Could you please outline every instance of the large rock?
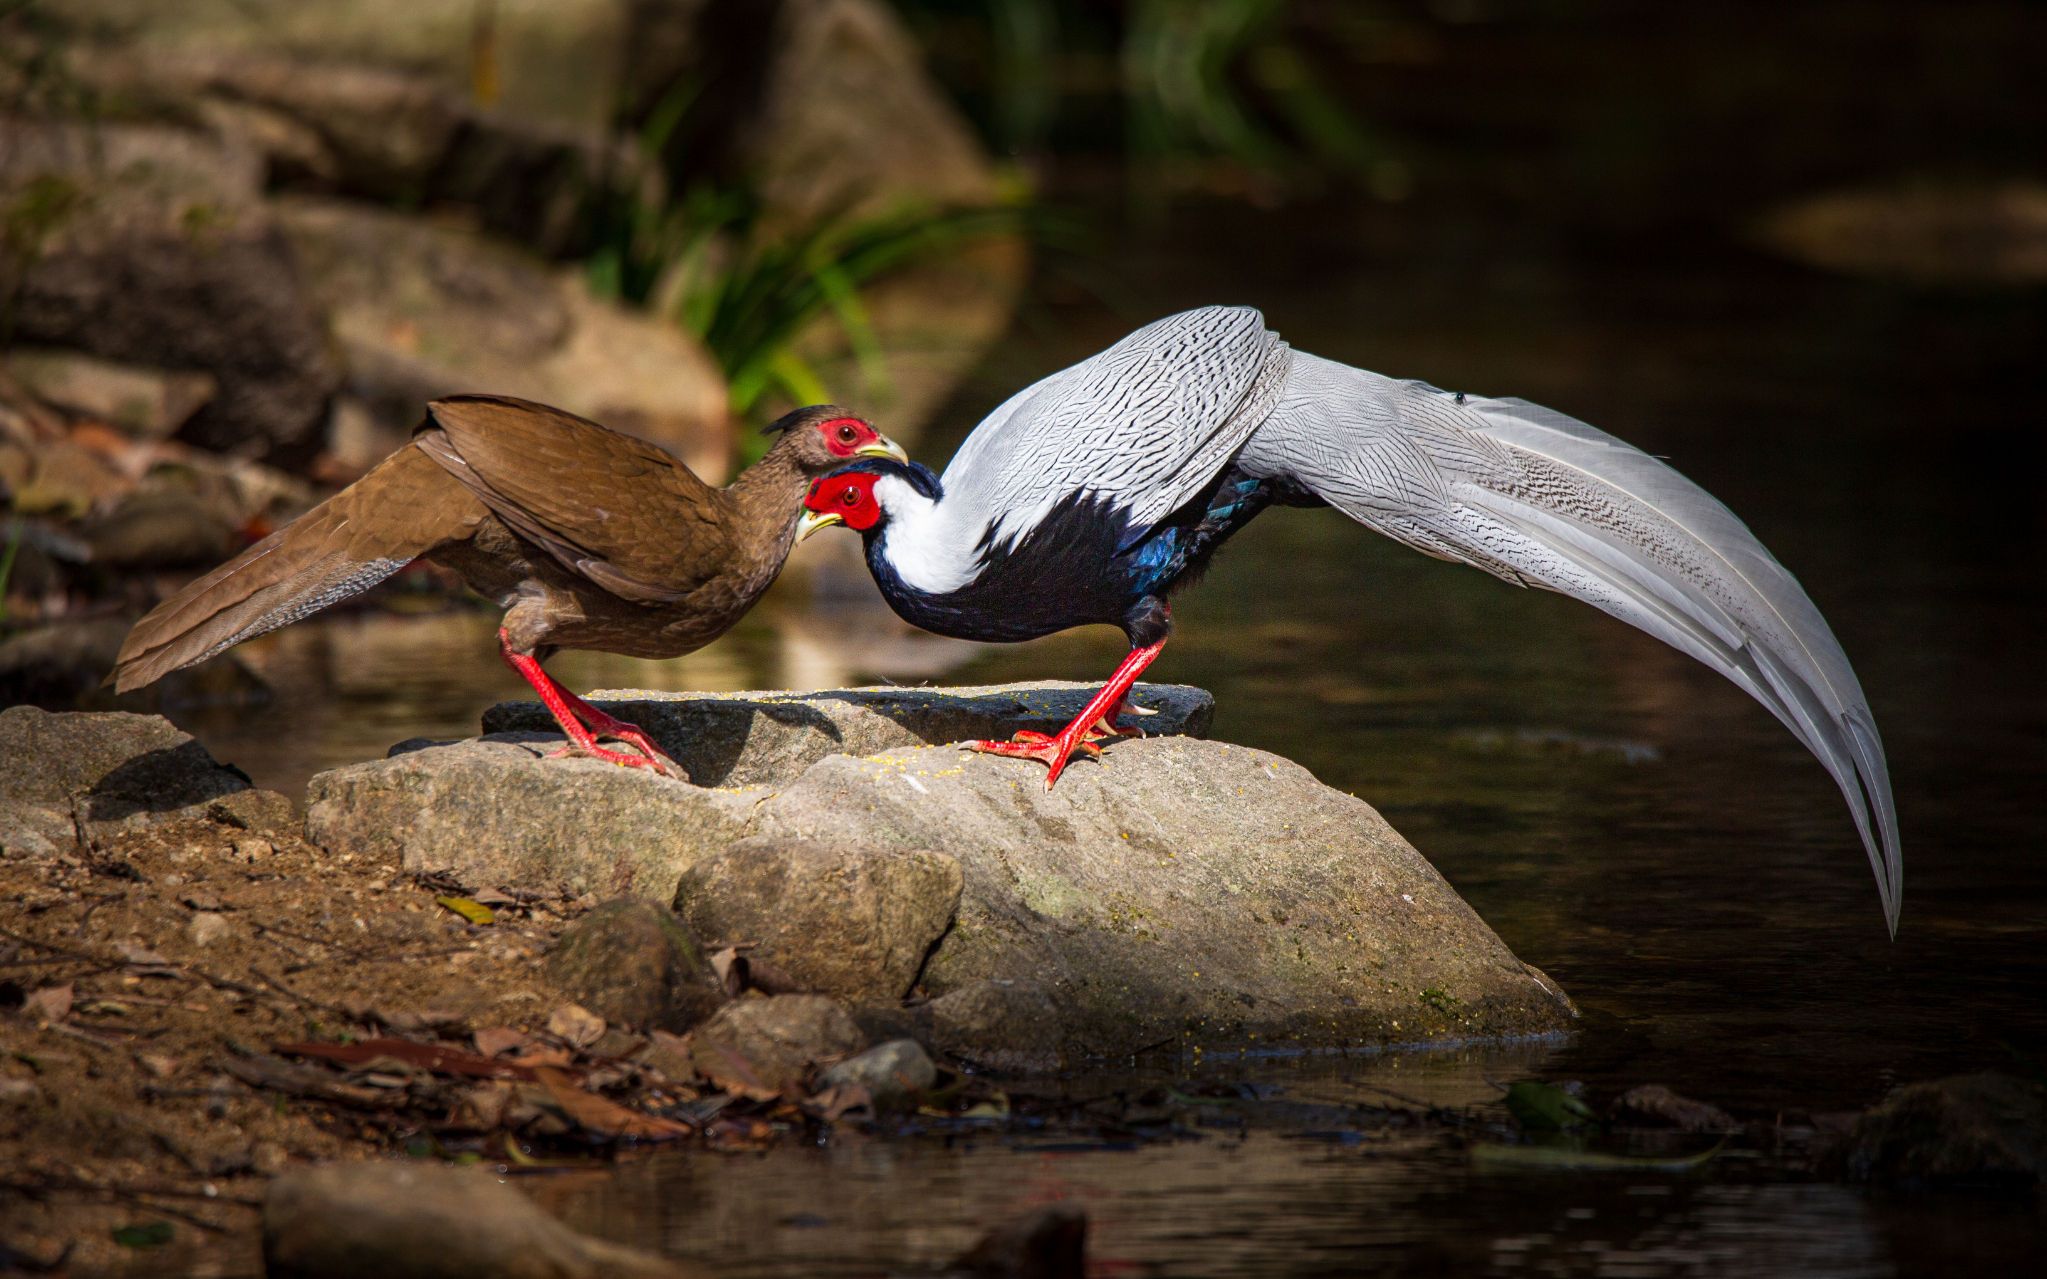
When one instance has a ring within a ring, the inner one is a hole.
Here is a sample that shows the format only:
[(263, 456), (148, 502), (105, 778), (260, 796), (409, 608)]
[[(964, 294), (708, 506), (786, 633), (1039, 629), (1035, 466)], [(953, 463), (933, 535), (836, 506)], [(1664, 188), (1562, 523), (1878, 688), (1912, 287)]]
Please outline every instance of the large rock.
[(73, 846), (81, 823), (92, 836), (127, 830), (159, 819), (215, 816), (240, 825), (272, 809), (282, 797), (255, 791), (241, 771), (218, 764), (197, 741), (158, 716), (121, 713), (52, 713), (30, 706), (14, 706), (0, 712), (0, 844), (39, 853)]
[(1569, 1000), (1534, 969), (1520, 962), (1423, 859), (1369, 805), (1320, 784), (1302, 767), (1261, 751), (1174, 736), (1112, 745), (1102, 763), (1078, 761), (1049, 793), (1038, 770), (993, 757), (922, 748), (875, 759), (827, 758), (761, 808), (758, 834), (944, 850), (961, 861), (966, 881), (958, 918), (925, 967), (923, 985), (938, 995), (984, 982), (1011, 982), (1048, 988), (1057, 1025), (1034, 1028), (1073, 1055), (1116, 1055), (1155, 1045), (1335, 1045), (1518, 1035), (1562, 1030), (1576, 1017)]
[[(1052, 682), (933, 689), (874, 687), (812, 692), (662, 693), (630, 690), (593, 692), (589, 698), (603, 709), (643, 728), (701, 784), (742, 786), (792, 781), (812, 764), (834, 754), (869, 755), (904, 748), (982, 738), (1006, 738), (1019, 729), (1054, 732), (1078, 714), (1098, 685)], [(1140, 684), (1134, 700), (1158, 714), (1133, 721), (1151, 735), (1203, 735), (1212, 721), (1214, 701), (1205, 690), (1183, 685)], [(506, 702), (485, 712), (485, 732), (548, 731), (554, 722), (537, 702)]]
[(308, 784), (306, 837), (327, 850), (379, 857), (408, 870), (448, 870), (474, 884), (638, 896), (667, 904), (684, 869), (739, 839), (765, 791), (700, 787), (589, 759), (544, 757), (557, 741), (488, 740), (402, 748), (392, 758), (321, 772)]
[(181, 426), (185, 438), (209, 446), (303, 461), (318, 448), (339, 373), (287, 245), (260, 200), (262, 165), (255, 153), (197, 133), (142, 125), (69, 125), (0, 120), (0, 219), (11, 229), (0, 249), (0, 282), (9, 285), (9, 336), (163, 370), (197, 370), (212, 377), (216, 393)]
[(685, 1279), (700, 1272), (683, 1264), (575, 1232), (548, 1215), (488, 1169), (464, 1169), (418, 1161), (337, 1164), (288, 1172), (271, 1182), (263, 1202), (262, 1227), (265, 1273), (277, 1279), (351, 1279), (370, 1274), (386, 1279), (609, 1279)]
[(726, 392), (722, 376), (701, 346), (673, 325), (599, 301), (577, 275), (560, 273), (512, 247), (471, 233), (357, 205), (297, 199), (280, 201), (276, 209), (298, 252), (311, 291), (324, 307), (347, 366), (347, 402), (365, 418), (336, 439), (337, 455), (356, 465), (369, 465), (408, 439), (428, 399), (482, 389), (548, 403), (663, 445), (713, 483), (722, 478), (730, 460)]
[(674, 908), (693, 934), (707, 944), (748, 940), (757, 943), (749, 958), (768, 963), (799, 988), (855, 1000), (896, 1000), (908, 993), (930, 948), (948, 926), (959, 903), (963, 880), (959, 864), (951, 856), (926, 850), (868, 849), (841, 841), (746, 840), (702, 860), (683, 873)]

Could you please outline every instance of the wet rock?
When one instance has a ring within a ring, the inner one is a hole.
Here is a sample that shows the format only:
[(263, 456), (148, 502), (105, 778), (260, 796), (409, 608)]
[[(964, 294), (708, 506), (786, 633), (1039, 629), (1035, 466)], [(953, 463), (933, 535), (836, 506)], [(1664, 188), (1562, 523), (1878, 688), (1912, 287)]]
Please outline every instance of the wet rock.
[(0, 215), (12, 229), (4, 256), (12, 280), (10, 338), (162, 370), (203, 372), (217, 392), (183, 424), (182, 437), (197, 443), (302, 461), (316, 450), (339, 373), (287, 245), (261, 201), (262, 164), (254, 152), (200, 134), (153, 126), (36, 124), (16, 119), (0, 123)]
[(392, 758), (335, 769), (315, 776), (308, 785), (305, 837), (329, 851), (377, 857), (406, 870), (448, 870), (467, 882), (533, 890), (637, 896), (664, 903), (671, 901), (683, 870), (741, 837), (762, 791), (708, 789), (589, 759), (543, 758), (560, 740), (488, 739), (408, 749)]
[(879, 1044), (820, 1072), (818, 1081), (820, 1088), (855, 1085), (865, 1088), (877, 1107), (897, 1105), (931, 1088), (936, 1083), (936, 1067), (922, 1046), (912, 1039), (899, 1039)]
[(722, 989), (682, 923), (662, 904), (636, 899), (619, 899), (600, 905), (565, 927), (548, 956), (545, 973), (558, 989), (605, 1020), (641, 1027), (680, 1031), (704, 1019), (725, 1001)]
[(693, 1031), (690, 1040), (690, 1057), (699, 1074), (717, 1080), (733, 1079), (740, 1069), (765, 1091), (782, 1092), (799, 1087), (815, 1065), (834, 1062), (862, 1050), (866, 1042), (857, 1025), (839, 1004), (822, 995), (784, 995), (733, 1001)]
[(1948, 1186), (2014, 1187), (2036, 1185), (2047, 1175), (2047, 1091), (2038, 1084), (1987, 1071), (1907, 1085), (1892, 1092), (1883, 1102), (1861, 1117), (1840, 1156), (1851, 1178), (1909, 1189)]
[(1736, 1131), (1740, 1126), (1732, 1117), (1717, 1107), (1682, 1096), (1663, 1085), (1640, 1085), (1623, 1093), (1612, 1102), (1608, 1112), (1609, 1121), (1625, 1126), (1667, 1128), (1687, 1133)]
[(195, 740), (160, 717), (120, 713), (54, 713), (19, 705), (0, 712), (0, 790), (0, 826), (7, 825), (7, 813), (40, 829), (51, 825), (44, 815), (57, 814), (64, 819), (63, 843), (72, 843), (71, 816), (89, 825), (126, 829), (165, 817), (205, 816), (211, 803), (252, 789), (241, 771), (220, 765)]
[(487, 1274), (495, 1279), (680, 1279), (697, 1273), (685, 1265), (572, 1231), (488, 1171), (408, 1161), (337, 1165), (287, 1172), (271, 1183), (263, 1204), (263, 1250), (266, 1273), (278, 1279), (354, 1279), (365, 1274), (391, 1279), (450, 1279)]
[(722, 376), (704, 349), (676, 326), (593, 298), (580, 276), (560, 273), (510, 246), (456, 229), (361, 206), (299, 198), (276, 206), (314, 294), (326, 311), (347, 367), (347, 403), (362, 414), (343, 441), (351, 465), (369, 466), (409, 438), (427, 400), (480, 388), (551, 404), (666, 447), (712, 483), (720, 480), (730, 464), (727, 395)]
[(221, 505), (189, 490), (146, 489), (127, 494), (108, 511), (85, 522), (78, 534), (91, 549), (93, 565), (108, 569), (130, 570), (213, 564), (225, 558), (239, 547), (236, 523)]
[[(1076, 715), (1099, 686), (1056, 682), (929, 689), (873, 687), (802, 693), (777, 691), (718, 694), (674, 694), (626, 690), (593, 693), (589, 698), (604, 709), (642, 727), (702, 785), (741, 786), (792, 782), (810, 765), (833, 754), (870, 755), (901, 748), (982, 738), (1006, 738), (1019, 729), (1054, 732)], [(1135, 695), (1139, 706), (1159, 712), (1138, 722), (1151, 735), (1204, 735), (1213, 717), (1214, 700), (1205, 690), (1184, 685), (1140, 684)], [(505, 702), (484, 713), (484, 732), (547, 731), (554, 724), (537, 702)]]
[(960, 867), (950, 856), (925, 850), (870, 849), (838, 842), (783, 839), (742, 841), (699, 862), (683, 873), (674, 907), (694, 935), (708, 945), (749, 940), (758, 943), (747, 958), (771, 965), (802, 989), (852, 999), (896, 1000), (908, 992), (931, 946), (947, 927), (957, 906), (963, 882)]
[(1085, 1247), (1087, 1220), (1085, 1212), (1072, 1204), (1054, 1204), (990, 1231), (973, 1248), (954, 1261), (948, 1272), (980, 1279), (1065, 1279), (1086, 1274)]
[[(942, 849), (960, 861), (966, 882), (956, 920), (926, 965), (922, 984), (938, 996), (985, 981), (1037, 984), (1050, 991), (1053, 1014), (1015, 1048), (1042, 1049), (1053, 1039), (1070, 1055), (1122, 1055), (1151, 1045), (1346, 1045), (1544, 1033), (1571, 1026), (1576, 1010), (1554, 985), (1514, 956), (1412, 847), (1363, 802), (1323, 786), (1298, 765), (1264, 752), (1178, 736), (1114, 744), (1103, 761), (1078, 761), (1048, 793), (1040, 770), (997, 758), (926, 747), (869, 759), (828, 757), (761, 807), (754, 833), (884, 847)], [(1006, 1012), (989, 1020), (1022, 1033), (1025, 1016)]]

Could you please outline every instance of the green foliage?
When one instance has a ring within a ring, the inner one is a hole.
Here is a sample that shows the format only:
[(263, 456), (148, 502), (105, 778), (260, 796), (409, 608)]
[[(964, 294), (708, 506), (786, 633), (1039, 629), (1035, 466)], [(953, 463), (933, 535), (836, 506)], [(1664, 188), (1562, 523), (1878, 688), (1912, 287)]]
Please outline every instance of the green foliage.
[(1537, 1081), (1519, 1081), (1507, 1087), (1504, 1099), (1505, 1106), (1524, 1130), (1557, 1131), (1583, 1127), (1597, 1122), (1595, 1114), (1583, 1101), (1558, 1085)]

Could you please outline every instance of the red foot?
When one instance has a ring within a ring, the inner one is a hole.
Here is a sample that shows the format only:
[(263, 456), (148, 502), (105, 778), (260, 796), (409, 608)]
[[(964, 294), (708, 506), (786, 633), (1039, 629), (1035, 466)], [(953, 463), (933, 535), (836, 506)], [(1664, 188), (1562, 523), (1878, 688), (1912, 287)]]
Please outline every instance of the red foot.
[(1146, 714), (1127, 699), (1129, 689), (1162, 648), (1164, 641), (1133, 650), (1076, 718), (1055, 736), (1027, 730), (1017, 732), (1010, 741), (972, 741), (961, 744), (967, 749), (977, 752), (1037, 760), (1047, 765), (1046, 789), (1051, 789), (1077, 750), (1098, 758), (1103, 754), (1097, 742), (1114, 737), (1143, 735), (1141, 730), (1117, 728), (1114, 719), (1123, 714)]
[[(500, 630), (499, 637), (503, 659), (532, 686), (569, 740), (570, 746), (549, 754), (549, 758), (572, 756), (592, 758), (630, 768), (642, 768), (676, 780), (689, 781), (686, 771), (652, 741), (642, 729), (607, 714), (565, 688), (548, 675), (534, 656), (513, 651), (507, 632)], [(597, 742), (597, 735), (611, 736), (637, 748), (642, 754), (636, 755), (601, 747)]]

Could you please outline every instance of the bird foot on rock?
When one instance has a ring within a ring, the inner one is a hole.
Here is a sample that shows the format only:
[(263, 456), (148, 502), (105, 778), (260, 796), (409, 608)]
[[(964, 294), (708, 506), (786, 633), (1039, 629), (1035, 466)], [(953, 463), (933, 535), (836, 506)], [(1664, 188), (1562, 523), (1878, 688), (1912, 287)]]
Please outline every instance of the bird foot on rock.
[(1077, 734), (1070, 728), (1055, 736), (1028, 730), (1018, 731), (1010, 741), (981, 740), (962, 743), (963, 748), (973, 751), (1010, 757), (1034, 759), (1047, 765), (1046, 789), (1050, 790), (1076, 751), (1098, 758), (1103, 754), (1092, 729), (1086, 734)]
[(645, 755), (608, 749), (593, 742), (589, 744), (571, 744), (549, 752), (546, 758), (590, 758), (628, 768), (645, 770), (670, 779), (687, 782), (691, 779), (680, 767), (657, 749)]

